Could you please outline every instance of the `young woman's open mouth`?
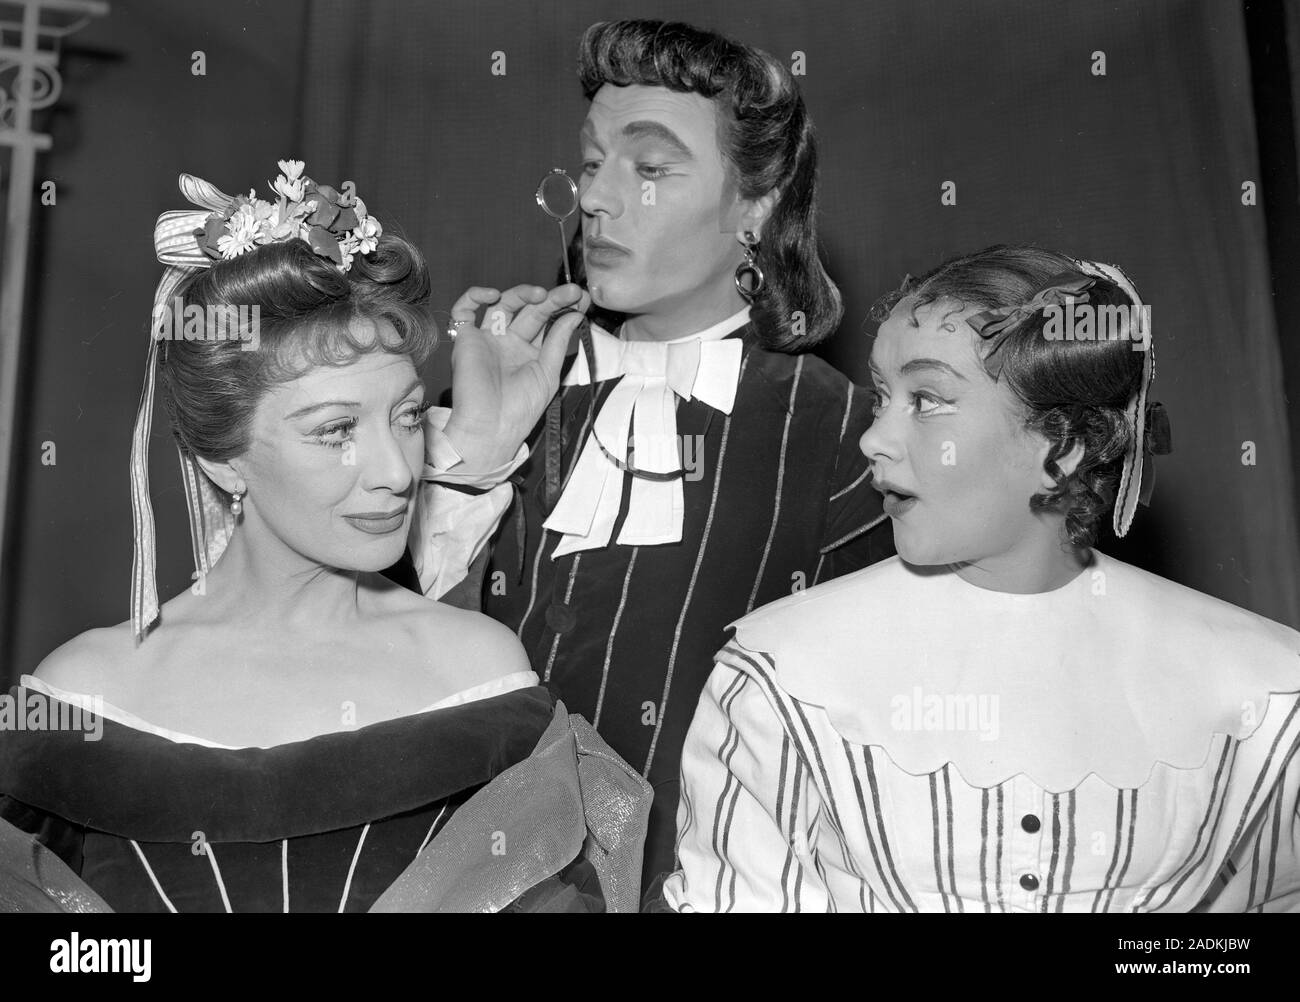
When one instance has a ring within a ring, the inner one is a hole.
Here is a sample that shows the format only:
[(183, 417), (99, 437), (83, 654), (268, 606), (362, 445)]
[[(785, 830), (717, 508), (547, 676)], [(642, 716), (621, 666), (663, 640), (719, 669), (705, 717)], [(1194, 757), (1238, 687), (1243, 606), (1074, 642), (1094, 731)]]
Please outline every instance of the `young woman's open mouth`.
[(916, 496), (902, 489), (889, 481), (873, 479), (873, 487), (883, 494), (883, 509), (889, 517), (896, 518), (904, 514), (913, 507), (918, 500)]

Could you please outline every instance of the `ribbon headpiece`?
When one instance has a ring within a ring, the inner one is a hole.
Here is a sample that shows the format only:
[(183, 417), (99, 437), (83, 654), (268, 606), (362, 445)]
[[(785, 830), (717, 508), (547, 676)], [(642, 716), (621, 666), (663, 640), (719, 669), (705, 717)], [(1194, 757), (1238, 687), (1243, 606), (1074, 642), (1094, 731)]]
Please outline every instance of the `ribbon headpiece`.
[(1080, 276), (1073, 272), (1065, 272), (1054, 277), (1026, 303), (1015, 307), (985, 311), (971, 316), (969, 323), (986, 340), (1014, 327), (1022, 321), (1050, 306), (1065, 307), (1068, 298), (1080, 303), (1087, 303), (1090, 298), (1088, 291), (1097, 282), (1094, 277)]
[[(1168, 417), (1161, 404), (1148, 401), (1149, 392), (1155, 373), (1154, 346), (1149, 326), (1144, 337), (1142, 376), (1137, 389), (1130, 400), (1125, 412), (1133, 435), (1123, 460), (1120, 481), (1114, 505), (1113, 528), (1117, 537), (1123, 537), (1130, 528), (1138, 503), (1148, 504), (1154, 487), (1154, 455), (1172, 452), (1171, 432)], [(1079, 259), (1078, 265), (1085, 274), (1111, 281), (1121, 289), (1137, 309), (1142, 310), (1144, 305), (1131, 280), (1118, 266)]]

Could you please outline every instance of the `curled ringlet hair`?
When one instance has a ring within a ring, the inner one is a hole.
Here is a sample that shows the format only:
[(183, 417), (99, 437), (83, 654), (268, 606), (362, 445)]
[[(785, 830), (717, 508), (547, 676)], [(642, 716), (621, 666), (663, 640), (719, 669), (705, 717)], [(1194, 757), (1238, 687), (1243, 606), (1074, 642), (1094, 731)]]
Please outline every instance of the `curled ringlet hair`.
[[(1113, 505), (1124, 458), (1135, 434), (1125, 412), (1142, 379), (1144, 356), (1129, 340), (1050, 340), (1043, 332), (1049, 316), (1041, 308), (977, 345), (986, 371), (995, 381), (1004, 379), (1024, 408), (1026, 428), (1044, 436), (1051, 445), (1043, 465), (1056, 486), (1029, 499), (1032, 508), (1061, 511), (1071, 543), (1082, 547), (1094, 543), (1099, 523)], [(874, 305), (871, 319), (883, 321), (900, 302), (916, 325), (916, 310), (941, 301), (957, 311), (969, 308), (1006, 310), (1024, 306), (1042, 289), (1072, 277), (1093, 278), (1087, 306), (1127, 308), (1135, 304), (1117, 283), (1082, 272), (1077, 261), (1058, 252), (1035, 247), (999, 245), (949, 260), (918, 280), (909, 279)], [(1065, 475), (1057, 463), (1078, 443), (1083, 445), (1083, 456), (1073, 473)]]
[[(177, 290), (185, 307), (258, 310), (258, 349), (249, 351), (233, 331), (227, 340), (171, 340), (160, 343), (159, 363), (172, 430), (181, 446), (197, 457), (223, 463), (247, 450), (253, 413), (264, 393), (275, 385), (296, 378), (317, 365), (346, 365), (362, 354), (377, 350), (409, 355), (418, 368), (436, 344), (436, 329), (426, 309), (430, 294), (429, 271), (417, 247), (387, 232), (379, 238), (375, 252), (355, 256), (346, 274), (300, 239), (269, 244), (196, 273)], [(390, 321), (398, 337), (358, 336), (349, 328), (353, 320)]]
[[(719, 147), (742, 199), (755, 199), (775, 190), (779, 196), (762, 229), (757, 255), (766, 277), (765, 287), (750, 308), (767, 349), (797, 354), (826, 339), (837, 329), (843, 310), (840, 294), (819, 259), (816, 229), (817, 154), (814, 128), (791, 72), (768, 53), (684, 23), (649, 20), (625, 20), (592, 24), (585, 32), (579, 46), (579, 79), (588, 101), (604, 84), (656, 86), (713, 99), (718, 111)], [(585, 284), (579, 228), (568, 252), (576, 281)], [(593, 308), (592, 317), (612, 329), (623, 317)], [(802, 333), (796, 333), (794, 314), (803, 315)]]

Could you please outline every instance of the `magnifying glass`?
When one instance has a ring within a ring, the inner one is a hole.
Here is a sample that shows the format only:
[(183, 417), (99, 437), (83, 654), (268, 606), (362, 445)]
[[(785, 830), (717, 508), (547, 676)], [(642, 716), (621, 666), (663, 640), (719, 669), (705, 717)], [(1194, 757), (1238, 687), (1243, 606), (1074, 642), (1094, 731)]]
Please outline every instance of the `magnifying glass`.
[(541, 179), (535, 194), (536, 202), (541, 209), (557, 221), (566, 284), (572, 282), (564, 223), (578, 208), (578, 186), (563, 168), (554, 168)]
[[(553, 168), (543, 177), (536, 190), (535, 197), (538, 206), (557, 222), (566, 285), (572, 282), (564, 222), (578, 209), (578, 187), (563, 168)], [(556, 503), (560, 493), (561, 425), (561, 397), (558, 393), (551, 401), (546, 414), (546, 439), (548, 444), (545, 451), (546, 505), (549, 511)], [(584, 322), (579, 329), (580, 342), (586, 355), (589, 371), (594, 374), (594, 357), (589, 326)], [(589, 400), (589, 419), (594, 420), (594, 393)]]
[[(565, 236), (564, 223), (579, 208), (578, 187), (563, 168), (553, 168), (539, 183), (535, 196), (538, 206), (557, 221), (566, 283), (572, 282)], [(552, 401), (547, 413), (547, 436), (556, 446), (546, 450), (546, 479), (548, 507), (552, 507), (559, 495), (560, 422), (561, 414), (558, 394)], [(664, 482), (682, 478), (685, 471), (653, 472), (638, 469), (635, 465), (612, 454), (600, 441), (595, 428), (595, 392), (588, 396), (588, 432), (606, 458), (619, 469), (636, 477), (657, 482)], [(581, 347), (586, 359), (591, 385), (596, 383), (596, 364), (589, 323), (584, 321), (578, 329)]]

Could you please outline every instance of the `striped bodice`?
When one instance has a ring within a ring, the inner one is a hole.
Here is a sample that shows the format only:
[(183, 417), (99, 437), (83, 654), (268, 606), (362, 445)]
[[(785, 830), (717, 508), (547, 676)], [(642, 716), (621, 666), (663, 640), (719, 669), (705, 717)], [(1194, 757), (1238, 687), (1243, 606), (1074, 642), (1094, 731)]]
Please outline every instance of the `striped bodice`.
[(412, 812), (345, 829), (266, 842), (207, 843), (196, 830), (191, 843), (144, 842), (91, 831), (84, 837), (82, 878), (119, 912), (222, 912), (258, 911), (363, 912), (392, 884), (448, 820), (462, 797), (445, 799)]

